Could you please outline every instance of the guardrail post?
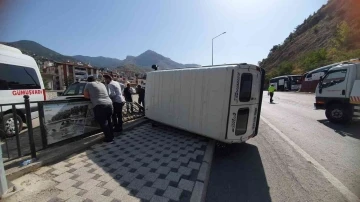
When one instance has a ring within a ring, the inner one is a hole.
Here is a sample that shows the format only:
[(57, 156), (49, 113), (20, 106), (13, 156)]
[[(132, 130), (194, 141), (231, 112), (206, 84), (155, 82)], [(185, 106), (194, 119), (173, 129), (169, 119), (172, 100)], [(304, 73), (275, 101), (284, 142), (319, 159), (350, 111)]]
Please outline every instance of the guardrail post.
[(19, 134), (19, 130), (17, 122), (17, 116), (16, 109), (15, 105), (12, 105), (12, 111), (14, 122), (15, 131), (16, 139), (17, 149), (18, 153), (18, 157), (19, 157), (23, 156), (21, 154), (21, 148)]
[(45, 128), (45, 124), (44, 111), (43, 103), (41, 102), (39, 102), (38, 105), (39, 118), (40, 126), (42, 141), (42, 145), (43, 149), (47, 148), (47, 132)]
[[(4, 138), (6, 150), (8, 159), (10, 159), (10, 155), (8, 145), (7, 138), (6, 134), (4, 121), (3, 117), (2, 117), (1, 118), (1, 122), (0, 126), (3, 126), (0, 128), (0, 132), (3, 133), (3, 137), (1, 138)], [(4, 116), (3, 115), (3, 109), (1, 105), (0, 108), (1, 116)], [(2, 146), (0, 143), (1, 147), (0, 149), (2, 153)], [(2, 154), (0, 157), (2, 158)]]
[(6, 177), (5, 172), (3, 161), (2, 155), (2, 151), (0, 148), (0, 198), (5, 194), (8, 189), (8, 185)]
[(31, 113), (29, 97), (28, 95), (24, 95), (25, 109), (27, 123), (29, 139), (31, 154), (31, 156), (33, 159), (36, 158), (36, 152), (34, 140), (33, 135), (33, 131), (32, 122)]

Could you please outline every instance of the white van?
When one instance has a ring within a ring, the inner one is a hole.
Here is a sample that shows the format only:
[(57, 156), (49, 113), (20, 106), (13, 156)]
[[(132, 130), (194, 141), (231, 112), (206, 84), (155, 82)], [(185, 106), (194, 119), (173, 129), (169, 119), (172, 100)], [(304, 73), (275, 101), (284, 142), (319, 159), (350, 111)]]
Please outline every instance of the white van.
[[(0, 135), (12, 136), (15, 135), (15, 129), (14, 120), (12, 114), (12, 106), (10, 105), (1, 106), (1, 105), (15, 103), (24, 103), (23, 95), (29, 95), (31, 102), (36, 101), (44, 101), (46, 97), (45, 91), (42, 78), (39, 69), (35, 60), (31, 57), (22, 53), (19, 49), (0, 44)], [(17, 117), (20, 132), (23, 126), (26, 121), (24, 104), (20, 105), (16, 105)], [(31, 104), (31, 112), (37, 111), (37, 104)]]
[(147, 74), (145, 97), (145, 115), (150, 119), (181, 129), (227, 143), (239, 143), (244, 142), (257, 135), (259, 123), (263, 91), (265, 71), (257, 66), (243, 63), (239, 64), (207, 67), (188, 69), (183, 69), (159, 71), (154, 71)]

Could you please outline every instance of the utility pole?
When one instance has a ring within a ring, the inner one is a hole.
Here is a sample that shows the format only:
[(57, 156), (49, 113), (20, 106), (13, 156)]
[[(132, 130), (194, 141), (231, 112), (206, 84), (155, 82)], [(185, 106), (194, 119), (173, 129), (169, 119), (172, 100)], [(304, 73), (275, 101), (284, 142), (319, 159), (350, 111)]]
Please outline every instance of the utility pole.
[(213, 64), (213, 45), (214, 39), (226, 33), (227, 32), (224, 32), (220, 34), (213, 38), (212, 39), (212, 66)]

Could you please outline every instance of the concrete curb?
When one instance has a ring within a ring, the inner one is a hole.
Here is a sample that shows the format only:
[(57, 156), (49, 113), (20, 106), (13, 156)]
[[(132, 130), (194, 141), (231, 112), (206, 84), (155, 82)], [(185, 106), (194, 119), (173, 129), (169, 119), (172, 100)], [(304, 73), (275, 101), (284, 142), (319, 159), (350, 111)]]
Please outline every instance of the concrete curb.
[[(103, 138), (102, 133), (98, 133), (75, 142), (72, 142), (66, 145), (38, 152), (37, 155), (41, 161), (36, 161), (26, 166), (20, 167), (11, 168), (6, 171), (6, 176), (8, 181), (11, 181), (22, 176), (26, 174), (34, 171), (38, 169), (43, 166), (60, 161), (73, 154), (81, 152), (96, 144), (102, 142)], [(135, 127), (148, 121), (147, 119), (143, 118), (138, 119), (130, 122), (124, 123), (123, 130), (126, 131), (130, 130)]]
[(211, 168), (215, 146), (215, 140), (209, 140), (205, 153), (202, 164), (201, 164), (196, 183), (195, 183), (193, 191), (190, 200), (190, 202), (205, 202), (206, 196), (207, 187), (209, 180), (210, 176)]

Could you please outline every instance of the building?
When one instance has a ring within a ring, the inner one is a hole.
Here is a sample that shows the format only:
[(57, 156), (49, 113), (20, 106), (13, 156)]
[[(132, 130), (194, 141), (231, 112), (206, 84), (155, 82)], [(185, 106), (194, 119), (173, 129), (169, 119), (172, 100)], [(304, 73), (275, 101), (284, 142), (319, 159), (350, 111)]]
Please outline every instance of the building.
[(111, 70), (103, 68), (100, 69), (93, 67), (89, 64), (84, 64), (80, 62), (57, 62), (46, 60), (41, 62), (40, 69), (44, 82), (46, 89), (57, 90), (65, 90), (68, 86), (77, 81), (87, 80), (88, 76), (93, 76), (99, 80), (102, 80), (102, 75), (111, 75), (114, 80), (119, 82), (125, 84), (129, 83), (133, 88), (140, 84), (143, 88), (146, 83), (146, 74), (137, 74), (133, 72), (126, 70)]
[(75, 63), (71, 62), (59, 62), (45, 61), (42, 68), (42, 73), (45, 85), (54, 90), (65, 90), (67, 86), (77, 81), (86, 80), (88, 76), (92, 75), (97, 77), (98, 79), (99, 71), (97, 68), (93, 67), (89, 64), (84, 64), (80, 62)]

